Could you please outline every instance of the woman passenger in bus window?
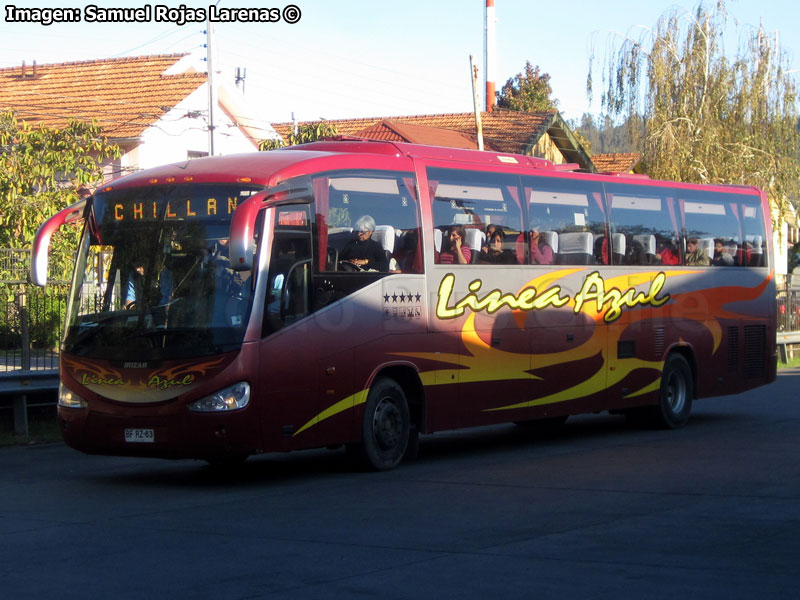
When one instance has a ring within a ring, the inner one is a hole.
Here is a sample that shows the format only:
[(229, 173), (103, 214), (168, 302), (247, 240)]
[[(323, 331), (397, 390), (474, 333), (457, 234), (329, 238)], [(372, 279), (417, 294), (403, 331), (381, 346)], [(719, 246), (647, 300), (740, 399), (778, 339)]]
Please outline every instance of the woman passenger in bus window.
[(514, 254), (510, 250), (504, 249), (505, 236), (502, 230), (496, 228), (491, 235), (487, 249), (481, 251), (478, 257), (478, 263), (487, 264), (518, 264)]
[(541, 234), (538, 227), (533, 227), (530, 232), (531, 262), (533, 264), (537, 264), (548, 265), (553, 263), (554, 256), (552, 248), (547, 243)]
[(472, 254), (470, 248), (464, 245), (465, 229), (462, 225), (453, 225), (448, 230), (448, 236), (445, 241), (445, 248), (440, 252), (438, 262), (440, 264), (470, 264)]

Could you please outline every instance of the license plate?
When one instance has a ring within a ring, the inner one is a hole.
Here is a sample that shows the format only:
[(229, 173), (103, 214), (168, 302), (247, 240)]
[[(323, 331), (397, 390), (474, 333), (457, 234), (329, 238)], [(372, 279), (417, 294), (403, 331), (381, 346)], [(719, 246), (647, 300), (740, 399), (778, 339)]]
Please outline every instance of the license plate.
[(125, 434), (125, 442), (132, 443), (154, 443), (154, 429), (150, 428), (126, 428), (124, 432)]

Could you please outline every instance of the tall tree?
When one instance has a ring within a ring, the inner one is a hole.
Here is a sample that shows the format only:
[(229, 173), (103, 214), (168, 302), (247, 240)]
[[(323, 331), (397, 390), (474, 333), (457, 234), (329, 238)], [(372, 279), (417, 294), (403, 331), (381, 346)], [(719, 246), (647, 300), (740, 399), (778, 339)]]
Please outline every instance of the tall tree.
[[(713, 6), (700, 3), (693, 15), (676, 10), (663, 14), (654, 28), (638, 38), (612, 42), (604, 67), (602, 106), (611, 116), (624, 116), (632, 122), (641, 119), (641, 126), (630, 129), (635, 145), (643, 156), (642, 165), (651, 176), (688, 182), (748, 184), (763, 188), (770, 197), (778, 223), (782, 220), (788, 199), (797, 196), (800, 174), (798, 163), (800, 136), (798, 132), (797, 82), (788, 71), (788, 58), (762, 28), (744, 35), (733, 59), (726, 57), (723, 35), (727, 25), (727, 16), (724, 0), (717, 0)], [(587, 88), (591, 96), (591, 65)]]
[(584, 147), (593, 154), (602, 153), (633, 152), (634, 149), (630, 140), (629, 130), (632, 124), (627, 121), (617, 124), (607, 115), (602, 119), (595, 120), (595, 116), (590, 113), (584, 113), (580, 120), (572, 119), (569, 123), (575, 134), (579, 134), (587, 143), (581, 142)]
[(539, 66), (532, 66), (530, 62), (526, 61), (525, 70), (508, 80), (497, 94), (497, 107), (505, 109), (528, 112), (556, 110), (558, 104), (558, 100), (551, 98), (552, 92), (549, 74), (541, 72)]
[[(96, 124), (72, 121), (61, 130), (19, 122), (13, 112), (0, 113), (0, 224), (0, 247), (7, 248), (12, 247), (23, 248), (30, 244), (37, 228), (51, 215), (77, 200), (76, 188), (81, 185), (102, 182), (101, 160), (119, 156), (119, 147), (108, 142)], [(60, 247), (55, 248), (57, 254), (70, 255), (69, 241), (63, 240)]]

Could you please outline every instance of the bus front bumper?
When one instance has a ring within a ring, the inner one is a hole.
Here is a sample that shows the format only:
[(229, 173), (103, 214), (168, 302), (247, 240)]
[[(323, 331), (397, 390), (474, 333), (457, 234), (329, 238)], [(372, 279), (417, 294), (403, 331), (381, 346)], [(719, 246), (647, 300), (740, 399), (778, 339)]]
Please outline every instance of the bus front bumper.
[(90, 454), (168, 458), (172, 459), (187, 458), (210, 460), (232, 456), (242, 456), (261, 451), (261, 438), (257, 419), (252, 413), (252, 406), (238, 411), (219, 413), (192, 413), (186, 409), (172, 414), (142, 416), (134, 414), (106, 413), (86, 408), (78, 409), (58, 407), (58, 419), (63, 438), (68, 445), (80, 451)]

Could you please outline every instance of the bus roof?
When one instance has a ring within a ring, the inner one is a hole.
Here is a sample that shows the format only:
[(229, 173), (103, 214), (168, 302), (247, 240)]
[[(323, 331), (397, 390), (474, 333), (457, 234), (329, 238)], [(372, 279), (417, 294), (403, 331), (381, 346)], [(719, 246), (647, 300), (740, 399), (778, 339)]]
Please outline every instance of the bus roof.
[(285, 171), (280, 179), (301, 174), (309, 166), (304, 163), (315, 162), (314, 171), (337, 168), (340, 163), (337, 157), (359, 155), (372, 158), (369, 162), (373, 167), (382, 162), (391, 163), (401, 159), (413, 159), (442, 161), (488, 167), (519, 168), (528, 171), (533, 169), (556, 176), (608, 181), (626, 181), (635, 184), (662, 186), (666, 184), (682, 188), (701, 188), (720, 187), (730, 192), (732, 187), (741, 193), (761, 193), (756, 187), (725, 184), (694, 184), (653, 180), (645, 176), (625, 173), (581, 173), (573, 170), (576, 165), (559, 165), (547, 160), (530, 156), (484, 151), (420, 145), (341, 136), (271, 151), (198, 158), (143, 170), (123, 177), (101, 187), (102, 190), (118, 189), (145, 185), (175, 183), (248, 183), (265, 186), (275, 182), (275, 175)]

